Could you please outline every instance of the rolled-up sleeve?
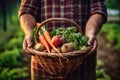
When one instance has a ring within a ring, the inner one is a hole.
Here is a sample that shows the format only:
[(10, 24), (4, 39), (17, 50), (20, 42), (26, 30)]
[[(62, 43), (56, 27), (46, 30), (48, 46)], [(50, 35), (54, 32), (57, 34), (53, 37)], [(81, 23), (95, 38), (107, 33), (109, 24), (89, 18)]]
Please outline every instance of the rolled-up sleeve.
[(26, 14), (30, 14), (36, 18), (36, 20), (39, 20), (40, 16), (40, 12), (39, 8), (40, 4), (39, 0), (21, 0), (20, 9), (19, 7), (18, 15), (19, 19), (21, 15)]
[(105, 0), (91, 0), (90, 8), (91, 6), (90, 15), (92, 15), (98, 13), (103, 15), (104, 17), (105, 15), (105, 23), (107, 20), (107, 8), (105, 2)]

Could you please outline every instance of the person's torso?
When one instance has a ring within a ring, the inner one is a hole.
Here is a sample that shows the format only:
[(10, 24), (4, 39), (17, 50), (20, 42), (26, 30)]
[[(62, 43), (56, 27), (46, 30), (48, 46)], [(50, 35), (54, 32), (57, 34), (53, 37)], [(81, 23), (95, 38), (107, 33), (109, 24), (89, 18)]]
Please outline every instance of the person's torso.
[[(41, 18), (40, 16), (41, 21), (43, 21), (50, 18), (67, 18), (75, 21), (78, 25), (82, 27), (82, 29), (84, 29), (87, 21), (89, 17), (90, 12), (89, 8), (90, 10), (90, 0), (41, 0), (41, 4), (40, 8), (41, 14), (40, 12)], [(88, 60), (84, 62), (81, 66), (81, 68), (80, 68), (72, 74), (74, 76), (69, 77), (73, 80), (72, 77), (75, 78), (77, 75), (77, 79), (80, 75), (80, 78), (85, 78), (86, 76), (84, 75), (90, 74), (86, 72), (91, 72), (92, 69), (94, 73), (94, 66), (96, 61), (95, 60), (95, 56), (93, 56), (91, 60), (91, 58), (86, 59)], [(32, 63), (36, 76), (37, 74), (39, 77), (46, 78), (57, 78), (55, 77), (60, 78), (57, 76), (48, 74), (44, 69), (42, 69), (38, 62), (34, 57)], [(55, 27), (66, 27), (67, 24), (63, 22), (59, 23), (58, 21), (55, 25), (53, 21), (51, 25), (51, 23), (45, 26), (49, 26), (50, 29), (51, 27), (51, 29)], [(86, 79), (81, 79), (84, 80)]]
[[(72, 20), (76, 22), (78, 25), (82, 27), (83, 30), (85, 27), (85, 25), (89, 17), (89, 10), (90, 12), (89, 8), (90, 10), (89, 5), (90, 4), (89, 0), (41, 0), (40, 5), (41, 3), (41, 15), (40, 13), (41, 17), (41, 21), (45, 20), (49, 18), (67, 18)], [(65, 23), (64, 22), (58, 23), (56, 21), (54, 25), (54, 22), (51, 22), (53, 23), (48, 25), (53, 28), (57, 26), (58, 27), (66, 27), (64, 26), (70, 27)]]

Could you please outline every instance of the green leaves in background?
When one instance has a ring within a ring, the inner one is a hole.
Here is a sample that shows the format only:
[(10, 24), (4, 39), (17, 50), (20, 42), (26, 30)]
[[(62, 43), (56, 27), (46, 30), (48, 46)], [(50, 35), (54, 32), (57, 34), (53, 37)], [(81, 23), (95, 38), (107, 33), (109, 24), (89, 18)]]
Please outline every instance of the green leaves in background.
[(97, 62), (97, 68), (96, 72), (97, 80), (111, 80), (110, 76), (108, 75), (107, 74), (103, 68), (104, 64), (103, 61), (99, 60)]
[(27, 68), (25, 67), (21, 68), (16, 68), (12, 69), (6, 68), (3, 69), (1, 73), (0, 71), (0, 80), (16, 80), (20, 78), (23, 78), (28, 76), (27, 72), (26, 74)]
[(27, 57), (23, 57), (22, 45), (23, 39), (24, 35), (23, 37), (23, 31), (22, 33), (21, 29), (18, 30), (13, 33), (15, 34), (12, 34), (12, 37), (11, 34), (8, 33), (6, 33), (10, 35), (9, 36), (11, 36), (8, 41), (2, 44), (5, 44), (2, 46), (3, 50), (1, 51), (0, 52), (0, 80), (13, 80), (22, 79), (26, 77), (28, 77), (28, 75), (29, 75), (27, 71), (28, 71), (28, 68), (23, 66), (22, 64), (24, 64), (21, 62), (25, 62), (26, 58)]
[(21, 57), (21, 55), (18, 49), (16, 48), (15, 48), (11, 50), (7, 50), (2, 53), (0, 53), (0, 67), (4, 67), (3, 68), (7, 67), (12, 68), (13, 67), (17, 67), (21, 65), (21, 63), (19, 61)]
[(107, 8), (115, 9), (119, 9), (120, 11), (120, 6), (119, 6), (120, 4), (120, 0), (106, 0)]
[(105, 34), (105, 36), (111, 44), (112, 45), (114, 45), (114, 49), (119, 50), (120, 50), (120, 25), (116, 23), (109, 23), (105, 24), (102, 28), (101, 32)]

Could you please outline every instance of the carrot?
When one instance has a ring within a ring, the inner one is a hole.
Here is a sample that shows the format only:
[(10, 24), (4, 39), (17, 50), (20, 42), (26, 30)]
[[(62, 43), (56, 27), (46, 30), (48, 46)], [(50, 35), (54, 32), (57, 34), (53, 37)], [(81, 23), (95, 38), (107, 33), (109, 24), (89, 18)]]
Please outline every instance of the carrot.
[(40, 35), (39, 38), (40, 42), (44, 45), (48, 53), (50, 53), (50, 47), (45, 38), (44, 35)]
[[(44, 42), (44, 41), (47, 41), (50, 45), (56, 52), (60, 53), (60, 51), (52, 44), (51, 37), (48, 31), (45, 29), (45, 26), (44, 26), (41, 29), (45, 32), (43, 32), (43, 35), (39, 36), (42, 37), (42, 38), (45, 37), (45, 39), (41, 40), (39, 40)], [(49, 50), (47, 45), (47, 43), (45, 45), (41, 42), (46, 48), (49, 53), (50, 48)], [(40, 23), (36, 23), (37, 26), (39, 26), (40, 25)], [(43, 36), (43, 35), (45, 35)], [(40, 39), (40, 38), (39, 38)], [(61, 55), (61, 54), (60, 55)]]
[[(40, 34), (39, 38), (40, 42), (44, 45), (48, 53), (50, 53), (50, 47), (45, 38), (43, 34), (42, 35), (40, 31), (39, 33)], [(37, 26), (39, 27), (40, 25), (41, 24), (37, 22), (36, 25)]]
[(61, 57), (62, 55), (60, 52), (52, 43), (51, 37), (49, 33), (45, 28), (44, 25), (41, 29), (44, 31), (43, 34), (46, 40), (54, 50), (60, 54)]

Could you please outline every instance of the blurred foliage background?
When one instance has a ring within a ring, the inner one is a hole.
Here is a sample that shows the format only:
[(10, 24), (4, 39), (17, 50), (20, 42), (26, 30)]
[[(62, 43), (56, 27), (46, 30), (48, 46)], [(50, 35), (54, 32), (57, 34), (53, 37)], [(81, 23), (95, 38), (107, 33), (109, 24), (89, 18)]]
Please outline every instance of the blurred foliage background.
[[(20, 28), (18, 17), (18, 11), (20, 3), (20, 1), (18, 0), (9, 0), (9, 2), (6, 0), (0, 0), (0, 80), (30, 80), (30, 56), (23, 54), (22, 48), (22, 44), (24, 36), (24, 35)], [(106, 2), (108, 10), (108, 22), (105, 24), (103, 26), (98, 36), (98, 41), (99, 45), (98, 50), (98, 55), (97, 69), (96, 74), (97, 72), (97, 80), (120, 80), (119, 73), (120, 75), (120, 70), (119, 72), (120, 67), (119, 63), (120, 59), (119, 60), (120, 52), (120, 37), (119, 39), (120, 33), (120, 5), (120, 0), (106, 0)]]

